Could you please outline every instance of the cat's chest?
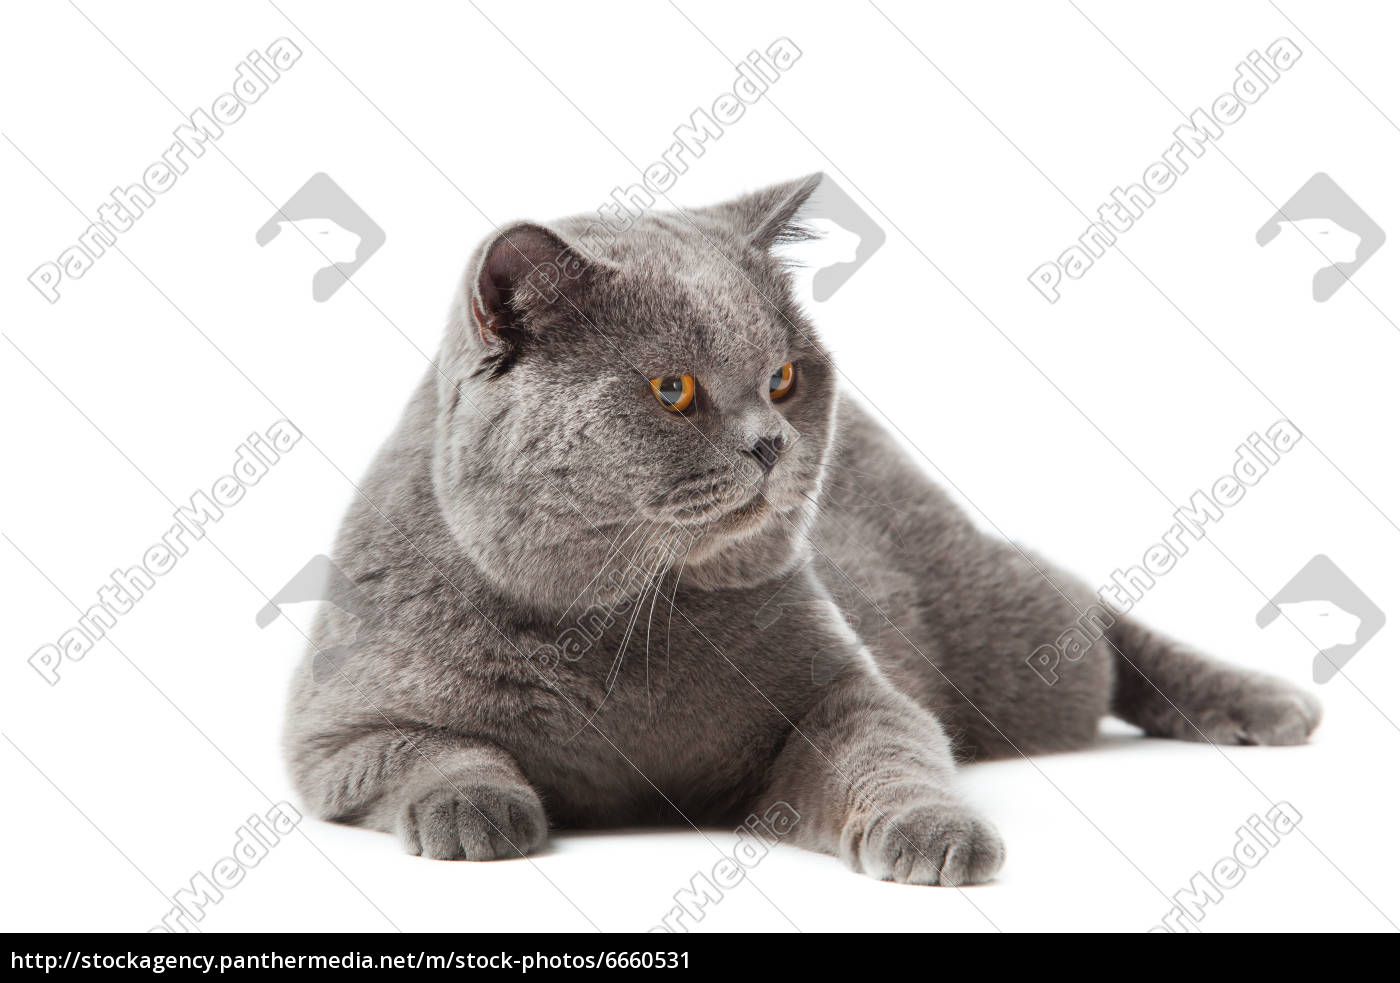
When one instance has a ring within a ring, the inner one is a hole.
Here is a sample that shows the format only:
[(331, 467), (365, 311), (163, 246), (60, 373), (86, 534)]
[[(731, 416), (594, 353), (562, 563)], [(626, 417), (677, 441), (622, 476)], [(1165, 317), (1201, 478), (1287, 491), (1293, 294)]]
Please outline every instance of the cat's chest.
[(662, 763), (689, 761), (711, 756), (721, 758), (736, 749), (777, 738), (805, 713), (815, 695), (814, 687), (796, 659), (763, 653), (761, 646), (734, 653), (711, 645), (690, 628), (673, 630), (672, 651), (667, 654), (664, 634), (649, 645), (633, 638), (618, 655), (616, 649), (601, 651), (608, 670), (601, 679), (593, 671), (574, 681), (578, 709), (587, 713), (587, 719), (622, 748)]
[(591, 609), (561, 625), (532, 631), (497, 661), (497, 682), (471, 691), (472, 705), (460, 707), (462, 722), (512, 754), (560, 822), (578, 825), (676, 820), (675, 808), (696, 821), (722, 819), (757, 794), (773, 760), (821, 698), (843, 661), (856, 658), (860, 645), (825, 594), (806, 578), (794, 578), (774, 604), (774, 591), (681, 592), (677, 598), (617, 611)]
[[(536, 772), (557, 798), (570, 801), (589, 798), (632, 807), (682, 808), (687, 816), (717, 818), (755, 791), (768, 766), (819, 694), (808, 667), (792, 652), (771, 649), (752, 633), (700, 625), (679, 618), (672, 620), (668, 650), (666, 629), (654, 620), (649, 644), (644, 625), (628, 636), (603, 634), (594, 644), (555, 665), (549, 708), (529, 738)], [(638, 815), (620, 815), (617, 819), (632, 822)]]

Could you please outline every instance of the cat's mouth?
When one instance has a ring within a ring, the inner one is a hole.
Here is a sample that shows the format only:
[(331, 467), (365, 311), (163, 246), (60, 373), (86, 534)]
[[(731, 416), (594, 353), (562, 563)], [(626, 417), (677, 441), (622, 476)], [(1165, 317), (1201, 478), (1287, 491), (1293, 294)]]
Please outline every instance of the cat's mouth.
[(659, 514), (682, 525), (722, 535), (748, 533), (768, 522), (774, 515), (785, 514), (802, 505), (801, 496), (790, 502), (791, 494), (784, 494), (785, 486), (766, 477), (745, 480), (727, 477), (707, 478), (682, 482), (651, 504)]
[(683, 480), (650, 504), (663, 516), (686, 525), (745, 524), (767, 513), (770, 509), (768, 482), (764, 479), (744, 480), (728, 475), (706, 476)]

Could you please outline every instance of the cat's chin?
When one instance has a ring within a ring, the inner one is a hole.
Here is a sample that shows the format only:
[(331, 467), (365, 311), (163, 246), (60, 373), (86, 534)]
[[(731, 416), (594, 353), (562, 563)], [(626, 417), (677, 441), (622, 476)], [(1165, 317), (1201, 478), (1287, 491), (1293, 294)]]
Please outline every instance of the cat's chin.
[(765, 488), (737, 507), (729, 510), (708, 524), (705, 532), (718, 540), (736, 541), (749, 538), (763, 531), (798, 532), (805, 527), (804, 513), (811, 502), (803, 496), (785, 496), (770, 488)]
[(768, 522), (777, 509), (762, 493), (756, 494), (745, 503), (727, 512), (711, 524), (711, 530), (718, 533), (737, 533), (755, 530)]

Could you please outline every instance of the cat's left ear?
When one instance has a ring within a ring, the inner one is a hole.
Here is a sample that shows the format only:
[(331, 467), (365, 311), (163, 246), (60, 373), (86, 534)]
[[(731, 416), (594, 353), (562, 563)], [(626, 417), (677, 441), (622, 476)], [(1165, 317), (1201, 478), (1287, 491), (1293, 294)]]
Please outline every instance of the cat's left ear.
[(730, 225), (733, 231), (760, 251), (766, 251), (783, 242), (809, 238), (802, 226), (802, 212), (826, 177), (821, 171), (802, 178), (774, 185), (705, 210)]
[(575, 307), (588, 284), (605, 269), (600, 262), (589, 258), (550, 229), (534, 223), (522, 222), (504, 227), (481, 248), (469, 274), (467, 287), (470, 313), (481, 340), (488, 345), (515, 345), (529, 337), (547, 314), (558, 307)]

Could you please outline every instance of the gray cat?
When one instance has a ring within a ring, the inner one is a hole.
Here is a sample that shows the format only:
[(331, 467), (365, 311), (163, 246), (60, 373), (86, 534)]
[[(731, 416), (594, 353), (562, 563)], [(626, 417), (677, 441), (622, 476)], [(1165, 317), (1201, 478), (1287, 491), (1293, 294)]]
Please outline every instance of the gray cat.
[[(313, 637), (316, 651), (354, 652), (322, 676), (309, 652), (294, 681), (285, 746), (296, 787), (315, 816), (392, 832), (413, 855), (476, 860), (521, 856), (541, 846), (550, 827), (731, 823), (782, 804), (798, 817), (788, 838), (882, 880), (957, 886), (991, 879), (1005, 856), (995, 828), (959, 798), (954, 762), (1086, 747), (1110, 713), (1153, 735), (1231, 744), (1303, 743), (1321, 716), (1316, 699), (1282, 681), (1221, 665), (1101, 607), (1086, 586), (977, 529), (859, 405), (839, 393), (831, 361), (795, 302), (775, 244), (801, 236), (801, 209), (819, 183), (817, 175), (705, 209), (645, 215), (624, 232), (601, 234), (595, 218), (507, 226), (476, 250), (456, 297), (440, 352), (375, 463), (341, 529), (334, 559), (363, 598), (322, 610)], [(1081, 657), (1058, 665), (1052, 686), (1027, 661), (1028, 655), (1075, 624), (1086, 610), (1109, 626)], [(347, 612), (368, 603), (379, 615), (363, 623)]]

